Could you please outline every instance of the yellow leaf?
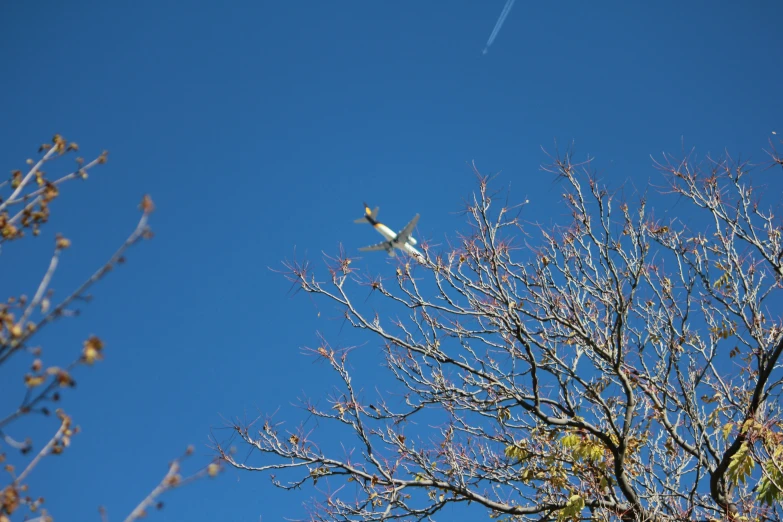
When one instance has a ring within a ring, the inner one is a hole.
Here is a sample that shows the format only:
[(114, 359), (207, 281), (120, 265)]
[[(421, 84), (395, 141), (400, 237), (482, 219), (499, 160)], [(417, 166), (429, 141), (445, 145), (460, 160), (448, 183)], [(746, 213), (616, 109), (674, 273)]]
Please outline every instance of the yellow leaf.
[(104, 347), (103, 341), (96, 336), (91, 336), (84, 342), (83, 347), (82, 359), (86, 364), (91, 365), (97, 360), (102, 359), (102, 351)]
[(41, 375), (35, 376), (27, 374), (25, 377), (25, 384), (30, 388), (37, 387), (45, 382), (46, 377)]
[(11, 327), (10, 332), (12, 336), (12, 337), (17, 338), (22, 336), (23, 332), (23, 330), (20, 324), (15, 324)]

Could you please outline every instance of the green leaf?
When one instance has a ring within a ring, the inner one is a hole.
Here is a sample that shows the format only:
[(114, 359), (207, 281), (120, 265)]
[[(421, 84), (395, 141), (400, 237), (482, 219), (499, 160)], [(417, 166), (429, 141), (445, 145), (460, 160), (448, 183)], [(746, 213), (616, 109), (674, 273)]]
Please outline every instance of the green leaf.
[(761, 502), (771, 506), (783, 500), (783, 493), (776, 484), (783, 484), (783, 475), (772, 459), (763, 466), (766, 473), (761, 479), (758, 484), (757, 492), (758, 498)]
[(743, 442), (740, 448), (736, 454), (732, 456), (728, 467), (727, 474), (729, 479), (736, 484), (745, 483), (751, 474), (755, 464), (749, 452), (749, 446), (747, 442)]
[(572, 448), (576, 446), (580, 441), (579, 436), (574, 433), (570, 433), (572, 434), (567, 435), (561, 439), (561, 444), (566, 448)]
[(581, 512), (585, 505), (584, 499), (579, 495), (572, 495), (569, 499), (565, 507), (560, 512), (558, 515), (558, 521), (573, 520), (578, 520)]
[(510, 459), (514, 459), (518, 462), (525, 460), (528, 456), (528, 452), (524, 449), (514, 444), (506, 446), (504, 451), (505, 455)]

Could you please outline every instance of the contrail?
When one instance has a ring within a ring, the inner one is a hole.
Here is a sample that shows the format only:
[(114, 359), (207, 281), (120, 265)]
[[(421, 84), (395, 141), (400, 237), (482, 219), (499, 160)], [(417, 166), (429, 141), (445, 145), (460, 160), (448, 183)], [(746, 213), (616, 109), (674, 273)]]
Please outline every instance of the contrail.
[(483, 52), (485, 55), (489, 48), (492, 44), (514, 4), (515, 0), (507, 0), (505, 5), (485, 46)]

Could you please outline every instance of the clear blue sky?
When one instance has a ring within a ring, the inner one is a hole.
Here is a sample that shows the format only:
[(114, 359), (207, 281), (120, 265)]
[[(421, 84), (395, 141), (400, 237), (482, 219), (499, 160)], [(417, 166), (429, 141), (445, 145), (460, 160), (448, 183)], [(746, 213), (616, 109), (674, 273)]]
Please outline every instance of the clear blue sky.
[[(73, 239), (54, 286), (63, 294), (100, 264), (134, 227), (140, 195), (150, 192), (158, 207), (152, 222), (157, 237), (131, 252), (129, 263), (108, 278), (80, 318), (61, 323), (39, 339), (52, 357), (77, 352), (87, 334), (99, 334), (107, 343), (106, 361), (77, 375), (79, 387), (64, 404), (84, 430), (64, 457), (45, 460), (30, 482), (58, 520), (98, 520), (97, 504), (106, 504), (112, 520), (121, 520), (161, 477), (168, 460), (192, 442), (203, 460), (210, 428), (220, 437), (225, 420), (283, 408), (279, 420), (289, 419), (290, 403), (306, 392), (319, 397), (330, 385), (323, 368), (301, 354), (300, 346), (316, 344), (316, 331), (323, 331), (337, 345), (363, 341), (339, 329), (338, 311), (301, 295), (290, 299), (288, 282), (270, 270), (295, 251), (317, 261), (321, 251), (334, 253), (341, 242), (349, 252), (379, 239), (370, 229), (351, 224), (365, 200), (381, 207), (380, 217), (396, 229), (420, 211), (419, 236), (443, 243), (464, 225), (455, 212), (472, 190), (471, 159), (486, 173), (502, 171), (498, 184), (511, 185), (513, 197), (530, 199), (530, 217), (546, 223), (563, 219), (557, 186), (538, 167), (547, 160), (540, 148), (575, 140), (577, 156), (593, 155), (604, 180), (616, 186), (626, 181), (642, 188), (657, 177), (648, 155), (694, 146), (700, 154), (727, 150), (760, 160), (771, 131), (783, 132), (781, 2), (656, 2), (641, 6), (626, 2), (517, 2), (487, 56), (480, 53), (504, 4), (503, 0), (430, 2), (167, 2), (5, 2), (0, 8), (0, 166), (14, 170), (56, 131), (80, 143), (86, 156), (110, 149), (110, 162), (83, 184), (67, 186), (53, 208), (54, 219), (39, 240), (5, 247), (1, 258), (3, 295), (34, 291), (55, 231)], [(273, 490), (265, 476), (227, 472), (216, 482), (193, 485), (164, 498), (168, 507), (150, 520), (273, 520), (304, 515), (300, 495)], [(18, 399), (22, 384), (3, 381), (0, 406)], [(358, 262), (378, 272), (394, 270), (380, 253)], [(368, 365), (367, 384), (381, 370)]]

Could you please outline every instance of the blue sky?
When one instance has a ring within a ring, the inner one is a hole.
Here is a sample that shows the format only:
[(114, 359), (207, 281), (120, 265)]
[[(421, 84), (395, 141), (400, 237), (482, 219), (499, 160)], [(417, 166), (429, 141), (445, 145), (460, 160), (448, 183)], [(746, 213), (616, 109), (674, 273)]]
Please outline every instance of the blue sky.
[[(150, 192), (158, 208), (151, 221), (157, 237), (131, 252), (128, 264), (109, 276), (79, 318), (59, 324), (39, 338), (53, 359), (79, 350), (83, 339), (94, 332), (107, 342), (106, 361), (77, 375), (80, 385), (64, 404), (84, 430), (64, 457), (45, 461), (30, 481), (58, 520), (98, 520), (97, 504), (105, 504), (113, 521), (125, 516), (163, 474), (167, 461), (192, 442), (203, 460), (210, 429), (219, 436), (225, 420), (280, 409), (284, 420), (296, 396), (321, 394), (330, 386), (323, 369), (301, 354), (300, 346), (317, 344), (316, 331), (324, 332), (335, 345), (366, 342), (339, 328), (338, 311), (300, 295), (291, 299), (288, 282), (269, 269), (295, 253), (318, 261), (321, 252), (335, 253), (341, 243), (349, 252), (380, 239), (369, 229), (353, 225), (364, 201), (381, 207), (380, 218), (396, 229), (420, 211), (419, 236), (441, 244), (465, 226), (456, 212), (473, 188), (470, 160), (486, 173), (502, 172), (496, 183), (511, 187), (513, 198), (530, 199), (529, 219), (550, 224), (564, 219), (557, 187), (538, 167), (547, 160), (541, 149), (574, 141), (578, 158), (590, 154), (606, 183), (644, 188), (657, 177), (649, 156), (694, 147), (700, 155), (726, 150), (761, 161), (771, 131), (782, 132), (780, 3), (657, 2), (641, 6), (625, 2), (517, 3), (487, 55), (480, 54), (504, 3), (500, 0), (436, 2), (188, 2), (133, 2), (5, 3), (0, 8), (1, 138), (0, 165), (14, 170), (56, 131), (79, 143), (86, 157), (110, 149), (110, 161), (83, 184), (70, 184), (53, 207), (54, 219), (39, 239), (5, 247), (0, 278), (5, 294), (32, 293), (45, 268), (53, 234), (60, 231), (73, 240), (54, 285), (62, 296), (100, 264), (133, 228), (141, 195)], [(152, 520), (273, 520), (304, 515), (300, 495), (273, 491), (266, 477), (231, 472), (214, 481), (172, 493)], [(393, 265), (380, 253), (357, 262), (377, 272), (393, 271)], [(6, 380), (0, 405), (22, 389)], [(381, 370), (368, 363), (368, 380)], [(30, 426), (39, 431), (48, 425), (36, 419)]]

